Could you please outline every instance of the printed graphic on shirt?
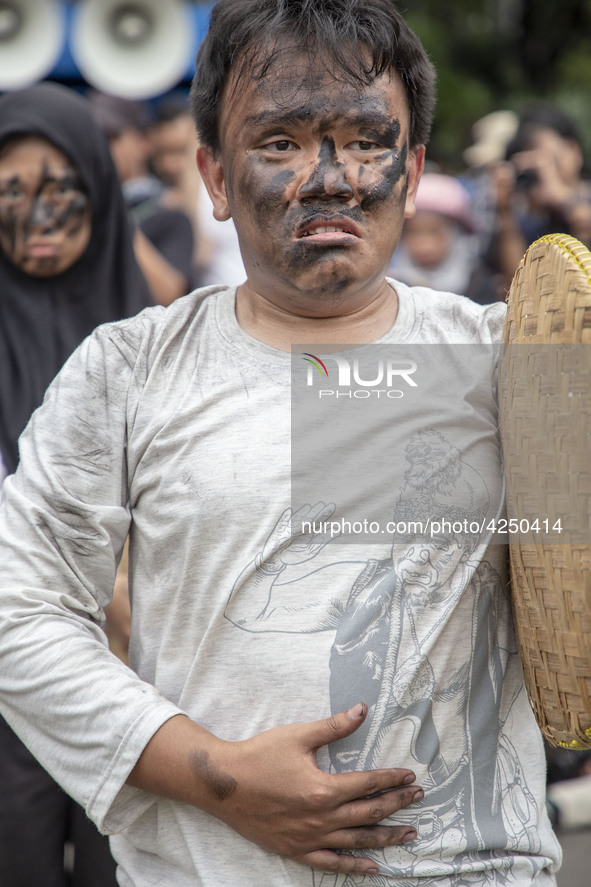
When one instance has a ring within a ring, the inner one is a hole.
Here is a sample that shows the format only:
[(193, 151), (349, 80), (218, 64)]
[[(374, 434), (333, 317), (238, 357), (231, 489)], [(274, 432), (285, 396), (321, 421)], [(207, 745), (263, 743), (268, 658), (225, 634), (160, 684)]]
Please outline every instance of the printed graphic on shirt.
[[(419, 836), (412, 844), (364, 853), (379, 862), (381, 875), (370, 877), (311, 874), (311, 887), (392, 884), (391, 878), (420, 879), (420, 884), (458, 885), (513, 884), (507, 846), (524, 855), (540, 853), (537, 804), (526, 786), (519, 758), (505, 727), (515, 701), (503, 688), (508, 672), (517, 672), (506, 685), (519, 688), (517, 648), (503, 649), (499, 638), (508, 637), (509, 605), (500, 574), (483, 555), (486, 549), (477, 536), (462, 532), (425, 538), (395, 536), (389, 558), (354, 562), (351, 548), (310, 534), (291, 537), (293, 521), (320, 520), (333, 514), (335, 506), (318, 503), (284, 511), (255, 560), (244, 570), (233, 587), (224, 615), (238, 628), (248, 632), (333, 633), (328, 674), (331, 709), (334, 714), (363, 699), (369, 706), (365, 723), (349, 737), (328, 747), (334, 773), (392, 765), (392, 755), (404, 755), (403, 766), (415, 769), (425, 793), (424, 801), (396, 814), (391, 821), (415, 826)], [(466, 489), (470, 490), (470, 505), (457, 508), (456, 520), (479, 520), (489, 509), (489, 493), (481, 476), (438, 431), (425, 431), (413, 438), (406, 449), (407, 469), (392, 511), (395, 518), (429, 519), (440, 512), (441, 499), (466, 502)], [(425, 448), (440, 460), (424, 459)], [(353, 575), (353, 582), (343, 583), (343, 575)], [(318, 589), (331, 589), (330, 599)]]
[[(338, 536), (341, 544), (383, 544), (392, 536), (403, 533), (405, 520), (413, 526), (426, 519), (437, 525), (422, 528), (440, 535), (442, 524), (469, 520), (470, 533), (485, 535), (488, 524), (497, 517), (502, 498), (497, 468), (500, 452), (494, 388), (495, 351), (491, 346), (459, 345), (392, 345), (378, 344), (320, 356), (312, 351), (292, 355), (291, 406), (291, 486), (292, 530), (296, 535), (309, 529), (309, 517), (301, 529), (296, 519), (303, 503), (335, 503), (337, 509), (331, 518), (316, 518), (313, 528), (316, 535)], [(489, 514), (482, 513), (482, 504), (475, 498), (482, 485), (480, 474), (487, 479)], [(403, 497), (393, 515), (393, 491), (403, 490)], [(436, 430), (424, 430), (426, 416), (445, 436)], [(460, 460), (460, 453), (469, 458), (470, 466)], [(394, 516), (403, 529), (392, 526)], [(408, 535), (422, 533), (413, 528)]]

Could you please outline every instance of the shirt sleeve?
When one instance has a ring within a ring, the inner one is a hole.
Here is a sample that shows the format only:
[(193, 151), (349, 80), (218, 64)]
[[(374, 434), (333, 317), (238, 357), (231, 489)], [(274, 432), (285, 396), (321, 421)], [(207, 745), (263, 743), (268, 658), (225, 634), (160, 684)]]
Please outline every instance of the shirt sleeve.
[(117, 832), (131, 823), (153, 803), (154, 797), (125, 785), (125, 780), (151, 736), (165, 721), (181, 711), (110, 653), (102, 627), (105, 607), (110, 600), (117, 566), (130, 525), (130, 509), (127, 499), (126, 438), (145, 353), (140, 340), (148, 324), (137, 319), (100, 328), (77, 350), (49, 388), (43, 405), (36, 411), (21, 438), (19, 469), (3, 483), (0, 507), (0, 711), (49, 773), (83, 806), (102, 831)]
[[(483, 315), (490, 340), (493, 344), (501, 344), (504, 326), (507, 309), (507, 304), (504, 302), (496, 302), (489, 305), (484, 306)], [(486, 338), (485, 333), (482, 338)]]

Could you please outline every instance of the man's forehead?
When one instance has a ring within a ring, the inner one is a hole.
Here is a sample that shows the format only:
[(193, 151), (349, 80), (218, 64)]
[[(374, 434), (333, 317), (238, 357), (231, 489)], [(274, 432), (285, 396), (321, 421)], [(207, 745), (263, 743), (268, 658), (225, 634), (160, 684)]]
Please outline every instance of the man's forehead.
[(341, 123), (355, 125), (379, 126), (394, 119), (404, 126), (408, 119), (408, 110), (405, 92), (400, 79), (394, 71), (379, 76), (368, 84), (351, 82), (321, 66), (314, 65), (310, 59), (302, 60), (287, 61), (285, 66), (276, 64), (259, 79), (240, 78), (226, 90), (222, 105), (222, 118), (238, 115), (243, 125), (257, 127), (278, 122), (307, 125), (322, 121), (326, 125)]
[(352, 109), (349, 104), (340, 109), (333, 104), (311, 103), (304, 103), (289, 109), (280, 106), (246, 115), (243, 119), (244, 127), (263, 130), (269, 127), (284, 127), (305, 128), (312, 131), (336, 129), (340, 127), (376, 133), (386, 129), (395, 131), (396, 137), (400, 134), (401, 124), (398, 115), (390, 113), (389, 109), (373, 105)]

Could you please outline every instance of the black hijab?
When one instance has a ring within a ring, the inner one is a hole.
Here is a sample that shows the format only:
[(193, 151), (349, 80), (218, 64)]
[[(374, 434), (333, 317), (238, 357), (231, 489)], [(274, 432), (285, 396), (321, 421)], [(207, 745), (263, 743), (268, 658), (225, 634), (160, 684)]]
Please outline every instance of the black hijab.
[(133, 255), (132, 237), (117, 175), (106, 138), (95, 123), (86, 100), (69, 89), (54, 83), (44, 82), (24, 90), (4, 95), (0, 100), (0, 147), (9, 139), (22, 135), (36, 135), (45, 138), (66, 155), (77, 171), (91, 203), (92, 231), (89, 246), (73, 266), (58, 276), (43, 279), (29, 276), (12, 265), (0, 249), (0, 451), (8, 472), (14, 471), (18, 460), (17, 440), (33, 411), (41, 402), (47, 386), (72, 352), (98, 324), (131, 316), (153, 301)]

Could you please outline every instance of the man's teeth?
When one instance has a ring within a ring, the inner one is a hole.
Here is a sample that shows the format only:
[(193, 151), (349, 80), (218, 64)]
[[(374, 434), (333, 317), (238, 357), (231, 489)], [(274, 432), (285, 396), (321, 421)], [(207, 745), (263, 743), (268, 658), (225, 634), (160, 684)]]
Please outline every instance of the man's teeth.
[(305, 232), (303, 236), (311, 236), (318, 233), (332, 233), (343, 232), (342, 228), (334, 226), (327, 225), (325, 226), (319, 226), (315, 228), (311, 231)]

